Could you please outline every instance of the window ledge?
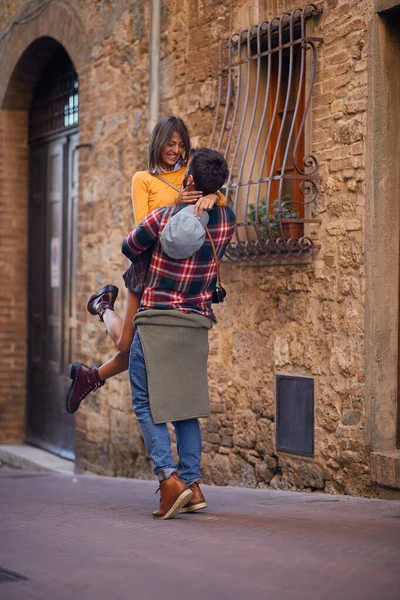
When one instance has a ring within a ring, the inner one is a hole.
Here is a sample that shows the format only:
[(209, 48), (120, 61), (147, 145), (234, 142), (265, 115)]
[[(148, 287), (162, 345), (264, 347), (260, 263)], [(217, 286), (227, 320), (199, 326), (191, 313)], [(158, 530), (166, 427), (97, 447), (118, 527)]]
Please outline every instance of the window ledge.
[(396, 489), (400, 489), (400, 450), (394, 450), (392, 451), (380, 451), (371, 453), (371, 473), (372, 481), (380, 485)]

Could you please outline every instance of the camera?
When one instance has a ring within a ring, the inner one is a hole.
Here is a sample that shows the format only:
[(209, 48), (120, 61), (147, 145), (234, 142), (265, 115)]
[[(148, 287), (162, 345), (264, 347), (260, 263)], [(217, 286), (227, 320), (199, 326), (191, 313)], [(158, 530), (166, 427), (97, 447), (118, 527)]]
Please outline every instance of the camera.
[(222, 303), (224, 300), (226, 296), (226, 290), (221, 286), (217, 286), (215, 290), (212, 294), (212, 303)]

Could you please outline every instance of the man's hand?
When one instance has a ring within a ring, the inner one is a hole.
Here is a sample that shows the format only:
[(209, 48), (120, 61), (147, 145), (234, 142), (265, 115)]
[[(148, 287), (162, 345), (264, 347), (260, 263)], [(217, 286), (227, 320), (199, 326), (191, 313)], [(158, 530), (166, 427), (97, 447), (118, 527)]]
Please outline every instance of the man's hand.
[(194, 214), (200, 218), (204, 210), (211, 210), (217, 202), (219, 198), (218, 194), (209, 194), (209, 195), (199, 198), (196, 203), (194, 209)]

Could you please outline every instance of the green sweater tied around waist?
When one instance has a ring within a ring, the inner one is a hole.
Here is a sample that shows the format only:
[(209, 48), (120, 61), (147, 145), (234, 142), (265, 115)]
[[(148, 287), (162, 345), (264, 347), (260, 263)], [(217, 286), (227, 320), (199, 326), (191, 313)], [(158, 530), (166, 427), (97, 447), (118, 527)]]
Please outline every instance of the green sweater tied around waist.
[(162, 310), (152, 309), (139, 312), (134, 319), (134, 324), (137, 328), (142, 345), (145, 359), (148, 382), (150, 409), (155, 424), (184, 420), (208, 416), (210, 412), (208, 389), (207, 364), (209, 351), (208, 338), (208, 331), (213, 325), (213, 320), (198, 313), (184, 313), (178, 310)]

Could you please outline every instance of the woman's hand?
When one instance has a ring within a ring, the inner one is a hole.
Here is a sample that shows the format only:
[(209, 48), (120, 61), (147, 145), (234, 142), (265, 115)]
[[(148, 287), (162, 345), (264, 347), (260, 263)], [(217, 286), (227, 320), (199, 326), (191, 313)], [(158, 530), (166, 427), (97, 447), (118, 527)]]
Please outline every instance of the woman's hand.
[(182, 189), (178, 196), (176, 197), (174, 202), (177, 206), (181, 204), (190, 204), (197, 201), (202, 198), (202, 192), (194, 190), (194, 186), (193, 183), (189, 183), (186, 187)]
[(209, 194), (209, 195), (199, 198), (196, 203), (194, 209), (194, 214), (200, 218), (204, 210), (211, 210), (217, 202), (219, 198), (218, 194)]

